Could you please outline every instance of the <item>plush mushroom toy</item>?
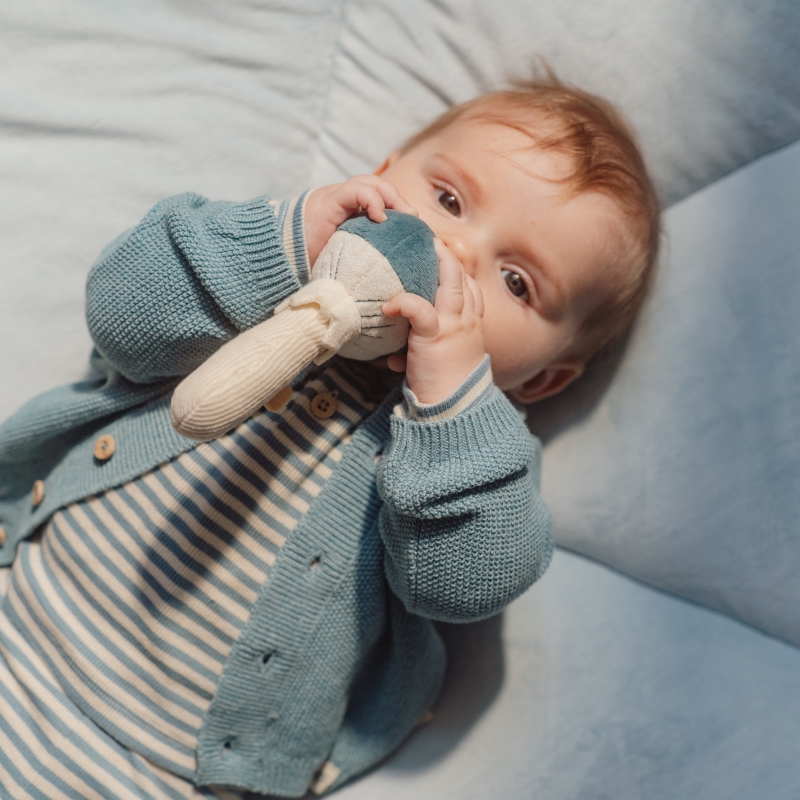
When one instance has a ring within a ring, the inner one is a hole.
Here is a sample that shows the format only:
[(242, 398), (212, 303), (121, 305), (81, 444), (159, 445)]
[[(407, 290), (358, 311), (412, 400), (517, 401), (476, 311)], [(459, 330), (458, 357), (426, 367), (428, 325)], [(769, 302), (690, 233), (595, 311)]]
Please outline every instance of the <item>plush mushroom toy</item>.
[(337, 353), (347, 358), (369, 360), (392, 353), (406, 345), (410, 323), (401, 316), (390, 318), (382, 313), (382, 305), (401, 292), (413, 292), (433, 302), (438, 283), (438, 263), (431, 229), (416, 217), (388, 210), (386, 221), (377, 224), (365, 217), (352, 218), (339, 227), (321, 252), (312, 269), (309, 283), (277, 305), (273, 316), (229, 341), (177, 386), (171, 404), (173, 426), (181, 435), (204, 442), (227, 433), (280, 393), (311, 363), (321, 364)]

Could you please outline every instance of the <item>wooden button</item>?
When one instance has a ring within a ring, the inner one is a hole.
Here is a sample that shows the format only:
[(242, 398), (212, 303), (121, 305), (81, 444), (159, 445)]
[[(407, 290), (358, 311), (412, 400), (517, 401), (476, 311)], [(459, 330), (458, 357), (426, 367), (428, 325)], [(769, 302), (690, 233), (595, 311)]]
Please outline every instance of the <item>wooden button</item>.
[(39, 506), (44, 498), (45, 490), (44, 484), (42, 480), (36, 480), (33, 485), (31, 498), (33, 506)]
[(4, 546), (6, 539), (6, 534), (5, 530), (1, 525), (0, 528), (0, 546)]
[(269, 412), (278, 412), (283, 410), (287, 405), (292, 396), (292, 390), (291, 386), (287, 385), (280, 390), (263, 405)]
[(101, 436), (95, 441), (93, 453), (95, 458), (99, 461), (108, 461), (113, 455), (116, 448), (116, 443), (113, 436), (106, 434)]
[(336, 412), (337, 406), (337, 400), (333, 395), (327, 392), (323, 392), (318, 394), (311, 400), (310, 409), (313, 415), (318, 419), (325, 419), (329, 418)]

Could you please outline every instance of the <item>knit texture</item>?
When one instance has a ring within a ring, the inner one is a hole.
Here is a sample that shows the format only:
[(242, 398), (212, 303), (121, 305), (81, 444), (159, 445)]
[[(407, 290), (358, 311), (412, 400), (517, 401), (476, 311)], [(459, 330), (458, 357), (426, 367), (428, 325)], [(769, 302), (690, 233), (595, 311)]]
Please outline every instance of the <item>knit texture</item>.
[[(496, 613), (544, 570), (552, 550), (549, 518), (531, 477), (538, 473), (540, 449), (505, 396), (494, 386), (461, 413), (435, 421), (397, 417), (391, 411), (405, 400), (397, 387), (356, 430), (331, 478), (285, 544), (228, 658), (199, 733), (197, 783), (238, 786), (273, 795), (302, 797), (323, 763), (334, 762), (332, 789), (376, 763), (401, 742), (436, 697), (444, 671), (444, 651), (431, 620), (465, 621)], [(129, 481), (195, 446), (175, 433), (170, 423), (169, 398), (175, 382), (236, 331), (260, 321), (300, 284), (270, 203), (262, 199), (243, 204), (213, 204), (191, 194), (162, 202), (139, 225), (107, 249), (91, 274), (86, 308), (99, 353), (95, 361), (105, 372), (96, 382), (58, 390), (26, 406), (0, 428), (0, 523), (8, 534), (0, 554), (9, 564), (17, 543), (65, 505)], [(113, 434), (118, 448), (112, 459), (98, 463), (91, 446), (99, 433)], [(27, 478), (44, 481), (44, 501), (34, 507)]]
[[(87, 286), (87, 324), (100, 353), (126, 377), (137, 382), (150, 382), (191, 372), (234, 335), (266, 319), (281, 300), (301, 287), (296, 274), (288, 266), (274, 211), (264, 197), (241, 204), (210, 202), (195, 194), (185, 194), (160, 203), (134, 228), (108, 249), (90, 273)], [(132, 288), (128, 277), (133, 269), (142, 283)]]
[[(198, 734), (225, 663), (282, 548), (334, 472), (353, 431), (375, 408), (349, 380), (345, 363), (297, 381), (285, 411), (278, 413), (259, 412), (229, 435), (197, 447), (122, 486), (72, 504), (53, 515), (40, 536), (20, 544), (9, 582), (5, 611), (36, 651), (42, 672), (50, 672), (69, 699), (57, 705), (59, 722), (72, 730), (91, 719), (121, 744), (188, 782), (195, 773)], [(308, 413), (311, 401), (319, 392), (335, 393), (340, 413), (321, 420)], [(36, 723), (17, 718), (6, 721), (20, 740), (36, 741)], [(28, 682), (0, 681), (0, 699), (36, 691)], [(29, 745), (31, 765), (46, 762), (53, 749)], [(104, 784), (111, 768), (101, 754), (96, 754), (95, 777)], [(74, 771), (67, 759), (61, 759), (62, 774)], [(262, 653), (262, 669), (266, 669), (271, 653)]]

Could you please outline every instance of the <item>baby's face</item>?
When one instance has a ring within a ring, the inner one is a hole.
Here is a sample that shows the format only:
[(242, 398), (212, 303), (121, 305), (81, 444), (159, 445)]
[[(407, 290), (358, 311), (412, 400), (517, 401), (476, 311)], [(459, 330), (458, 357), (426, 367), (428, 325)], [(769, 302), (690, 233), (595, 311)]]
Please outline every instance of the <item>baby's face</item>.
[(457, 257), (482, 291), (485, 310), (483, 318), (486, 350), (491, 357), (494, 377), (499, 387), (526, 402), (557, 392), (583, 371), (582, 359), (570, 356), (570, 347), (588, 314), (612, 294), (616, 281), (612, 267), (622, 249), (622, 213), (610, 198), (594, 192), (569, 197), (565, 184), (552, 181), (570, 174), (572, 166), (567, 155), (539, 150), (525, 133), (504, 125), (465, 117), (403, 154), (392, 156), (377, 172), (397, 189)]

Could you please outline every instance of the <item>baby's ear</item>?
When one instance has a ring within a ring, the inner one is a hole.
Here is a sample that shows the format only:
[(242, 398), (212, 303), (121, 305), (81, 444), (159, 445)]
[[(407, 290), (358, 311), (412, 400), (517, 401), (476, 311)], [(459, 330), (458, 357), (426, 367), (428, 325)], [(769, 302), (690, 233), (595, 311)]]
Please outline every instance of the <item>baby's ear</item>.
[(378, 176), (382, 175), (400, 156), (399, 152), (396, 151), (390, 155), (379, 167), (375, 169), (374, 174)]
[(520, 403), (527, 404), (555, 395), (563, 390), (583, 373), (585, 365), (580, 359), (566, 359), (551, 364), (516, 388), (510, 390), (506, 393)]

